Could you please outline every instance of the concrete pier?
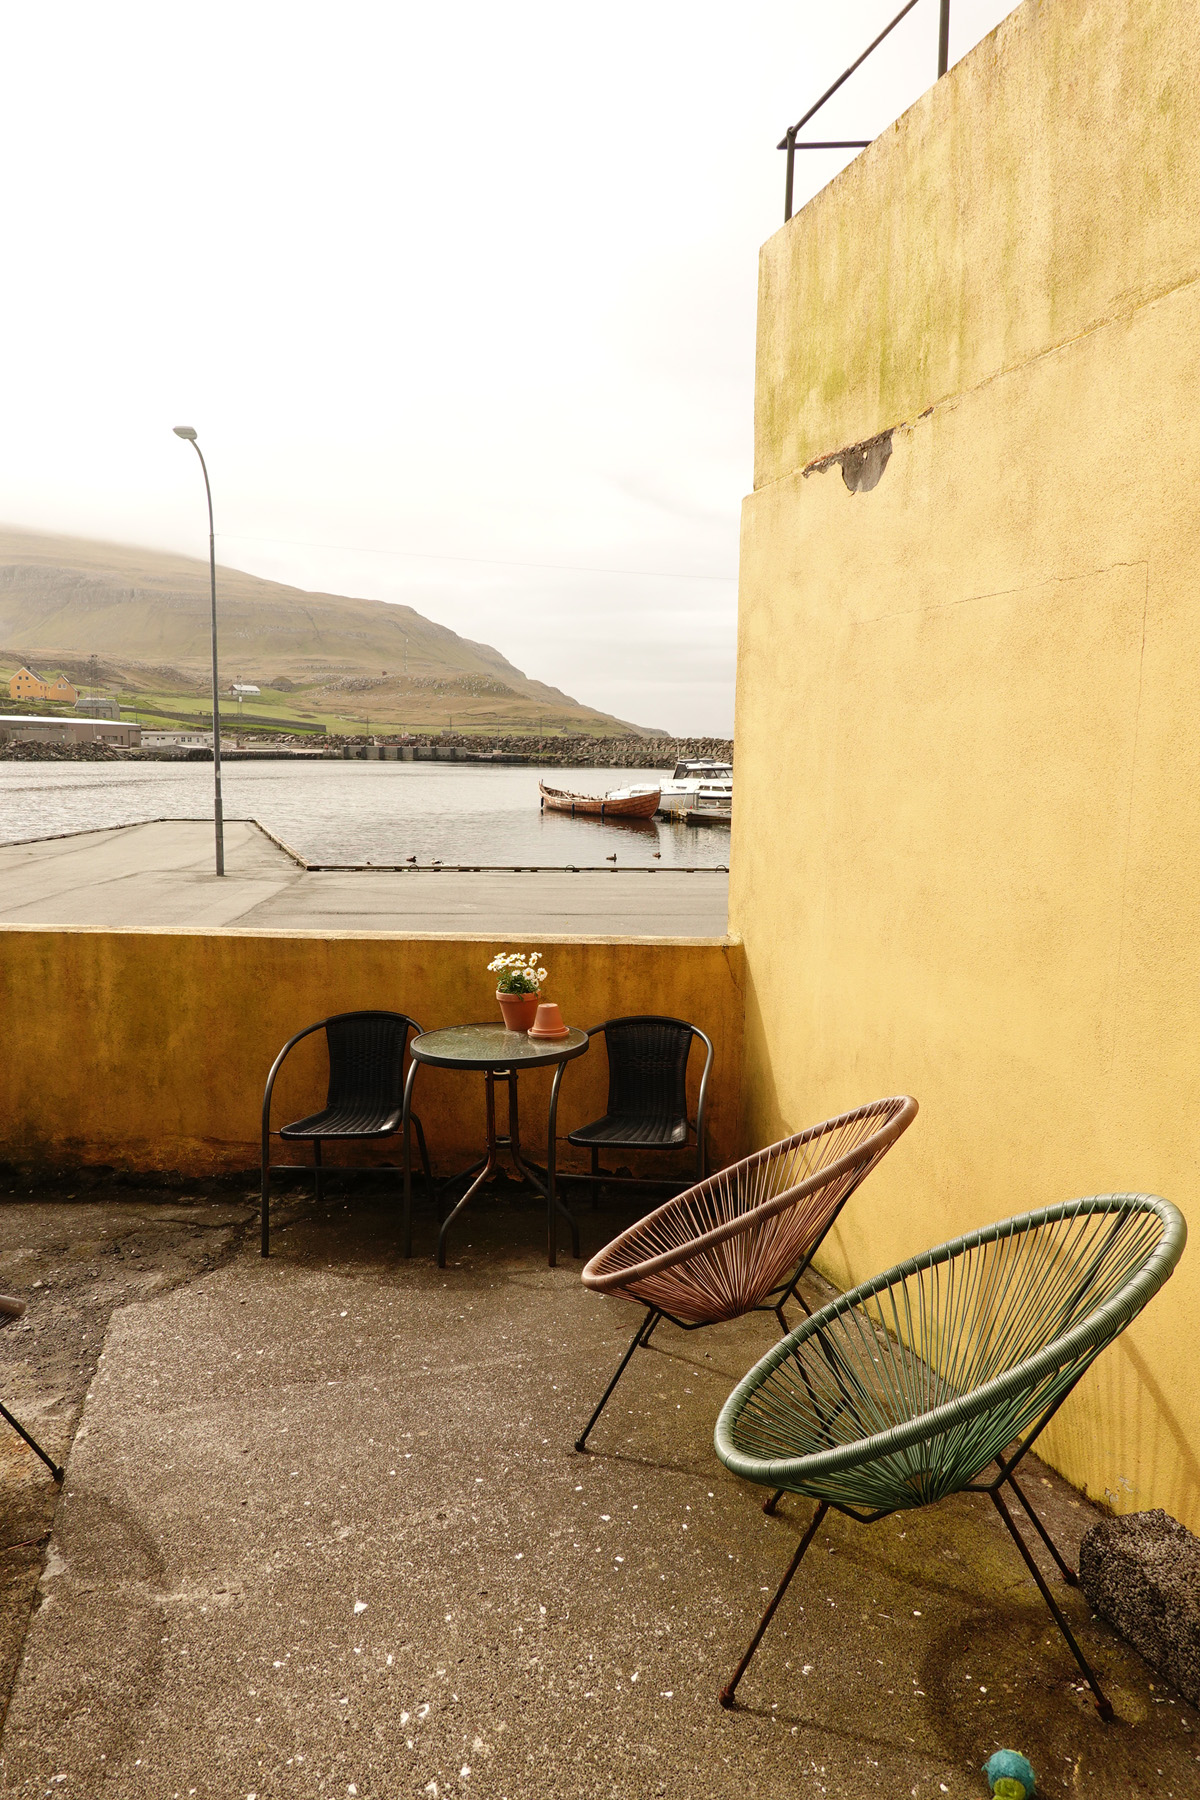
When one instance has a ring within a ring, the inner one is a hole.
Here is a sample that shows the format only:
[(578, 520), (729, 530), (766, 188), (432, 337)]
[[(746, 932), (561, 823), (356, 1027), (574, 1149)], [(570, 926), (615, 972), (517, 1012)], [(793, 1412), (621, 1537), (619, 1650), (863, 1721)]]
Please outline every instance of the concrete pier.
[(122, 927), (400, 932), (472, 932), (674, 937), (721, 936), (726, 930), (728, 875), (713, 871), (459, 871), (305, 870), (253, 822), (231, 821), (225, 826), (226, 876), (213, 874), (213, 826), (205, 821), (160, 821), (0, 847), (0, 924)]

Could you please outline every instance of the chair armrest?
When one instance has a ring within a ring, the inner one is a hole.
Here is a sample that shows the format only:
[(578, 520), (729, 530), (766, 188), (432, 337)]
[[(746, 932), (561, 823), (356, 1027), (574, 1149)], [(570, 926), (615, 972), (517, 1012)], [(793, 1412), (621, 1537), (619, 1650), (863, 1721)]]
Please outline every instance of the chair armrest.
[(270, 1108), (275, 1081), (284, 1061), (294, 1047), (306, 1037), (325, 1028), (326, 1020), (321, 1020), (297, 1033), (285, 1043), (272, 1064), (265, 1087), (262, 1111), (262, 1154), (264, 1163), (268, 1160), (270, 1127)]
[(708, 1082), (714, 1058), (713, 1045), (707, 1035), (697, 1027), (693, 1026), (693, 1034), (701, 1039), (706, 1047), (706, 1054), (704, 1068), (702, 1073), (695, 1126), (698, 1149), (699, 1173), (702, 1180), (706, 1171), (706, 1161), (704, 1137), (704, 1124)]

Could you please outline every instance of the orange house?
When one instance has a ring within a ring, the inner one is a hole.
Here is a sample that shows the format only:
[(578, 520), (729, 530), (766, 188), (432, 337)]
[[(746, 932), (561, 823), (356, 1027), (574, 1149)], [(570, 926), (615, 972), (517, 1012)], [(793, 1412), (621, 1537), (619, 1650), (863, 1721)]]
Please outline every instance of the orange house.
[(10, 697), (14, 699), (53, 701), (73, 705), (78, 698), (78, 691), (61, 671), (49, 681), (41, 677), (27, 666), (23, 666), (10, 680)]

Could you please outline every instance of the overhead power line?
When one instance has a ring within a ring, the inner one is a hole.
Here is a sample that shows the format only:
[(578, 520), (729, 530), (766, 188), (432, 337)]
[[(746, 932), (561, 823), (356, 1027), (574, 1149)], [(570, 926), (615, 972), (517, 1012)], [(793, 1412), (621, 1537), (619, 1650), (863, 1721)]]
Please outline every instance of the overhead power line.
[(220, 533), (221, 541), (277, 544), (351, 553), (402, 557), (439, 562), (452, 562), (616, 576), (693, 581), (737, 582), (736, 574), (714, 574), (617, 568), (589, 565), (572, 565), (493, 557), (466, 556), (449, 553), (434, 553), (388, 547), (349, 545), (229, 533)]

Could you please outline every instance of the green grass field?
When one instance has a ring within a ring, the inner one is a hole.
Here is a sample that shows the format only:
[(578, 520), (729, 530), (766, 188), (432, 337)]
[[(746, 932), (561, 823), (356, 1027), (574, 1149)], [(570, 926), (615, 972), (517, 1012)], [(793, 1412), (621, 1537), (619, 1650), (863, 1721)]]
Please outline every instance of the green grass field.
[[(330, 708), (328, 688), (295, 686), (288, 691), (267, 687), (240, 703), (224, 691), (219, 699), (223, 732), (251, 736), (306, 732), (344, 736), (435, 732), (444, 728), (475, 734), (535, 733), (544, 736), (579, 735), (580, 723), (560, 716), (552, 705), (541, 706), (514, 695), (505, 706), (505, 696), (473, 693), (449, 681), (442, 692), (416, 686), (405, 691), (367, 689), (360, 697), (363, 707)], [(134, 684), (101, 682), (104, 694), (118, 701), (123, 717), (133, 719), (147, 729), (169, 730), (190, 725), (211, 730), (211, 698), (199, 684), (172, 688), (142, 688)], [(71, 715), (72, 709), (43, 702), (15, 701), (6, 697), (0, 700), (0, 712)], [(0, 664), (0, 695), (4, 695), (17, 664)], [(620, 735), (602, 725), (595, 729), (595, 735)]]

